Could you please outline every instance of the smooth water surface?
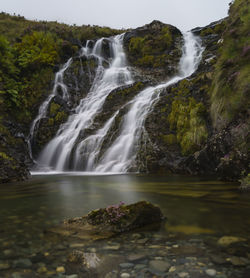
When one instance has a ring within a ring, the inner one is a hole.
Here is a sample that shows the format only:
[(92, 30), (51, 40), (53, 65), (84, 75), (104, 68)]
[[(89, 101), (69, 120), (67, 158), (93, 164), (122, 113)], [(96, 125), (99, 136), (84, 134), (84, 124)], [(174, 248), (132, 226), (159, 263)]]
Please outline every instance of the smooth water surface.
[(28, 181), (24, 183), (1, 185), (0, 190), (0, 212), (1, 226), (1, 237), (22, 237), (30, 235), (35, 236), (45, 228), (69, 217), (81, 216), (96, 208), (103, 207), (123, 201), (127, 204), (143, 200), (147, 200), (159, 206), (168, 219), (167, 224), (171, 231), (176, 227), (193, 226), (211, 230), (215, 233), (223, 234), (248, 235), (250, 231), (250, 195), (239, 193), (236, 183), (227, 183), (195, 177), (165, 176), (152, 176), (136, 174), (132, 175), (105, 175), (93, 176), (89, 175), (83, 176), (64, 175), (34, 176)]

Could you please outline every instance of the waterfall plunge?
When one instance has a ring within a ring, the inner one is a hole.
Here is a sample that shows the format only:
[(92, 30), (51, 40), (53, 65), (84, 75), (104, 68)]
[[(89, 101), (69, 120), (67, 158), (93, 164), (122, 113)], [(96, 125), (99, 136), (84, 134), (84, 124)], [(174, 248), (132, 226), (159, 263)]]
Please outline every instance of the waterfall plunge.
[[(59, 171), (62, 171), (77, 167), (81, 164), (81, 158), (79, 154), (79, 148), (82, 144), (78, 142), (80, 134), (81, 136), (85, 130), (91, 126), (96, 115), (101, 112), (101, 110), (106, 98), (111, 91), (123, 85), (129, 84), (133, 82), (130, 73), (127, 68), (126, 57), (122, 45), (124, 35), (119, 35), (109, 39), (111, 51), (113, 55), (113, 58), (108, 68), (104, 68), (103, 63), (105, 59), (102, 54), (102, 48), (103, 38), (98, 40), (95, 44), (93, 48), (89, 48), (89, 43), (87, 42), (86, 47), (82, 49), (82, 55), (88, 58), (95, 57), (98, 61), (98, 65), (94, 81), (91, 89), (86, 98), (82, 99), (79, 105), (76, 109), (76, 114), (70, 116), (65, 124), (62, 125), (57, 133), (56, 137), (49, 142), (40, 155), (38, 159), (38, 165), (44, 167)], [(108, 130), (112, 122), (112, 120), (107, 123), (102, 131)], [(99, 138), (105, 134), (99, 133)], [(73, 161), (73, 168), (69, 163)]]
[(179, 67), (179, 74), (168, 81), (155, 87), (150, 87), (142, 91), (129, 103), (130, 107), (128, 112), (124, 117), (122, 124), (120, 128), (120, 133), (113, 143), (107, 150), (100, 161), (94, 169), (97, 172), (127, 172), (136, 159), (136, 154), (140, 139), (144, 131), (144, 123), (148, 114), (160, 96), (161, 89), (165, 88), (191, 75), (196, 71), (202, 56), (203, 49), (198, 38), (194, 36), (191, 32), (184, 33), (184, 41), (183, 52)]

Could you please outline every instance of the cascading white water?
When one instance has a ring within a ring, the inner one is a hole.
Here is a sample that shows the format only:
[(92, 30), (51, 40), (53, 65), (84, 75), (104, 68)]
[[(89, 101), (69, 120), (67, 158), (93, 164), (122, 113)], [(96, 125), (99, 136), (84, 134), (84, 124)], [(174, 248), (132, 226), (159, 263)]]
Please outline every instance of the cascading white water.
[[(81, 157), (82, 145), (80, 137), (86, 129), (92, 125), (95, 117), (101, 110), (106, 98), (110, 92), (118, 87), (132, 83), (132, 77), (127, 67), (125, 54), (123, 50), (123, 34), (108, 39), (113, 56), (112, 60), (108, 68), (104, 68), (103, 63), (105, 60), (102, 52), (103, 42), (103, 38), (98, 40), (95, 44), (93, 48), (89, 48), (89, 43), (87, 43), (85, 48), (82, 49), (82, 56), (86, 56), (88, 58), (96, 58), (98, 61), (98, 65), (94, 81), (91, 89), (86, 98), (82, 99), (79, 105), (76, 109), (76, 114), (70, 116), (67, 122), (61, 126), (55, 138), (51, 140), (41, 153), (38, 160), (39, 165), (48, 167), (58, 171), (68, 170), (68, 169), (77, 167), (80, 168), (81, 164)], [(105, 126), (103, 130), (100, 134), (99, 138), (105, 131)], [(70, 161), (74, 163), (71, 167)]]
[(29, 135), (27, 139), (27, 141), (30, 157), (31, 158), (33, 159), (31, 143), (34, 136), (35, 131), (38, 127), (40, 120), (46, 117), (49, 106), (54, 97), (58, 94), (59, 89), (61, 89), (62, 97), (65, 101), (67, 101), (69, 97), (67, 87), (64, 83), (63, 79), (64, 77), (64, 72), (68, 69), (72, 62), (72, 58), (70, 58), (56, 74), (53, 88), (52, 92), (42, 104), (39, 109), (37, 117), (34, 119), (31, 125)]
[[(92, 171), (95, 164), (98, 158), (103, 142), (115, 119), (119, 111), (117, 111), (105, 124), (103, 128), (99, 129), (95, 134), (89, 136), (81, 142), (78, 146), (78, 151), (79, 157), (81, 157), (86, 160), (84, 169), (86, 170), (84, 171)], [(78, 170), (78, 165), (75, 165), (74, 169)]]
[(149, 87), (141, 92), (129, 103), (130, 107), (128, 113), (125, 115), (120, 128), (120, 133), (116, 139), (104, 154), (101, 160), (95, 168), (94, 170), (98, 172), (127, 172), (136, 159), (136, 153), (139, 142), (144, 130), (144, 124), (146, 117), (160, 96), (161, 89), (165, 88), (189, 76), (195, 72), (198, 66), (202, 56), (203, 49), (198, 38), (194, 36), (191, 32), (184, 33), (184, 41), (183, 52), (179, 67), (179, 74), (168, 81), (155, 87)]

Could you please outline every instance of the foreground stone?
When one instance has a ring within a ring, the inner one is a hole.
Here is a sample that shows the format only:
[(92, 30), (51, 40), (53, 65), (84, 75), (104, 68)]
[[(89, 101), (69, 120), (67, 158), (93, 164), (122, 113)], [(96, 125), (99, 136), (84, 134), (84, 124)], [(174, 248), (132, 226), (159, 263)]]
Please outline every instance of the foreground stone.
[(92, 211), (88, 214), (86, 216), (74, 218), (66, 220), (61, 224), (49, 230), (51, 232), (56, 233), (60, 235), (74, 237), (82, 239), (90, 240), (94, 240), (108, 238), (120, 233), (124, 232), (128, 232), (136, 229), (148, 226), (155, 224), (159, 224), (164, 218), (160, 208), (146, 201), (142, 201), (137, 203), (129, 205), (125, 205), (121, 203), (117, 205), (113, 205), (106, 208), (103, 208)]

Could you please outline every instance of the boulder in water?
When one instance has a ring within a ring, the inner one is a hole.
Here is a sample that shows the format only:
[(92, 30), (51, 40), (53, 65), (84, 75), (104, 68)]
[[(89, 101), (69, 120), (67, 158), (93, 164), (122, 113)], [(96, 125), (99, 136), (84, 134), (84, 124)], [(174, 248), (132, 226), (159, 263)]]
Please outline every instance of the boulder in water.
[(106, 208), (97, 209), (82, 217), (72, 218), (64, 221), (64, 223), (49, 230), (60, 235), (81, 238), (79, 239), (94, 240), (108, 238), (120, 233), (125, 232), (131, 231), (135, 229), (161, 223), (163, 221), (164, 217), (159, 207), (145, 201), (141, 201), (134, 204), (129, 205), (125, 205), (121, 201), (121, 203), (117, 205), (113, 205)]

